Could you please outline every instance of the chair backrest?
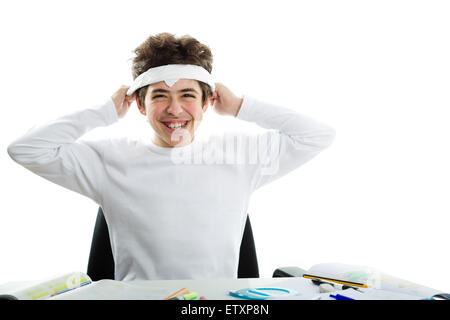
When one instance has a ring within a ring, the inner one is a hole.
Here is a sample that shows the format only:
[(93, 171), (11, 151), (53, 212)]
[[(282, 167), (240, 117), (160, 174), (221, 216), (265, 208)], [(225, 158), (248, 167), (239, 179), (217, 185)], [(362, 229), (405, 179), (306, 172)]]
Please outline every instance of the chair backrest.
[[(100, 207), (97, 215), (90, 252), (88, 264), (87, 273), (94, 282), (102, 279), (114, 279), (114, 258), (112, 252), (108, 228), (103, 212), (101, 207)], [(256, 251), (249, 217), (248, 214), (241, 244), (238, 271), (238, 278), (259, 278), (259, 272)]]

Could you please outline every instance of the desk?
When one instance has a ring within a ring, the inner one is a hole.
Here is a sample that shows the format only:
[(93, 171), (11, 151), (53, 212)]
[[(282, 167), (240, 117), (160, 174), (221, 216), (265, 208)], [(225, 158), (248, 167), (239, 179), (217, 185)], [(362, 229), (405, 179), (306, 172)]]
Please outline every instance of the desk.
[[(232, 300), (237, 299), (229, 295), (229, 291), (247, 288), (270, 287), (290, 289), (299, 293), (293, 296), (283, 297), (288, 300), (295, 299), (310, 300), (315, 298), (323, 300), (330, 299), (329, 294), (319, 292), (319, 286), (309, 279), (301, 277), (288, 277), (282, 278), (220, 279), (196, 280), (146, 280), (124, 281), (105, 280), (97, 281), (50, 298), (55, 300), (162, 300), (183, 288), (202, 296), (209, 300)], [(417, 284), (363, 267), (339, 264), (318, 264), (309, 269), (312, 274), (322, 275), (334, 279), (346, 279), (350, 281), (354, 278), (367, 282), (367, 288), (349, 289), (345, 290), (340, 284), (331, 288), (332, 292), (345, 291), (346, 296), (357, 300), (383, 299), (390, 300), (394, 299), (405, 300), (426, 299), (443, 292), (438, 290)], [(67, 288), (67, 281), (75, 276), (87, 282), (82, 273), (72, 273), (53, 280), (46, 284), (41, 282), (37, 288), (31, 288), (27, 286), (36, 295), (42, 291), (47, 299), (55, 289), (51, 286), (62, 286)], [(26, 292), (18, 292), (8, 285), (0, 286), (0, 294), (2, 289), (7, 293), (14, 294), (21, 299), (33, 297)], [(322, 291), (327, 291), (322, 287)]]
[[(196, 292), (199, 296), (203, 296), (210, 300), (243, 300), (229, 296), (229, 291), (253, 287), (274, 287), (290, 289), (296, 291), (300, 294), (286, 299), (308, 300), (315, 299), (319, 294), (319, 287), (310, 280), (305, 278), (293, 277), (279, 278), (226, 279), (202, 280), (145, 280), (125, 281), (101, 280), (65, 293), (50, 298), (50, 300), (161, 300), (179, 290), (185, 288), (192, 292)], [(393, 292), (376, 289), (364, 289), (364, 294), (361, 294), (351, 289), (346, 290), (346, 295), (352, 293), (357, 295), (356, 300), (376, 299), (399, 300), (415, 300), (432, 296), (440, 291), (430, 288), (424, 287), (420, 287), (420, 294), (416, 295), (406, 292)], [(331, 299), (328, 294), (324, 293), (320, 296), (322, 300), (327, 300)]]
[(207, 280), (157, 280), (153, 281), (145, 280), (127, 281), (101, 280), (69, 292), (50, 298), (53, 300), (114, 299), (128, 300), (151, 299), (160, 300), (166, 297), (182, 288), (186, 288), (191, 291), (196, 292), (199, 296), (203, 296), (210, 300), (242, 300), (229, 296), (228, 291), (250, 287), (256, 287), (277, 286), (288, 281), (290, 289), (302, 290), (303, 292), (312, 290), (318, 293), (318, 288), (309, 280), (301, 278), (255, 278), (253, 279), (229, 279)]

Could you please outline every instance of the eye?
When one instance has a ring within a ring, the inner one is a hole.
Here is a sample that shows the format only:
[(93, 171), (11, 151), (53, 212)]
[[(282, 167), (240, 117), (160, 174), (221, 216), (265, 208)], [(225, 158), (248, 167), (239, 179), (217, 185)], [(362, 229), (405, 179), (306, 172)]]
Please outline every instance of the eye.
[(162, 97), (166, 97), (163, 95), (156, 95), (152, 97), (152, 99), (161, 98)]
[(195, 98), (195, 96), (190, 94), (184, 94), (183, 97), (188, 97)]

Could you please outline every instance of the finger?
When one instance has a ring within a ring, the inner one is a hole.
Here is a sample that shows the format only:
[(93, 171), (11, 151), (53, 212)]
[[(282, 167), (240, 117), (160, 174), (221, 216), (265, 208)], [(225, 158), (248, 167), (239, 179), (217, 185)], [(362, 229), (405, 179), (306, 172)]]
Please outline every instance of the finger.
[(128, 103), (132, 103), (135, 99), (135, 98), (134, 94), (129, 96), (127, 95), (125, 96), (125, 100), (126, 99)]
[(122, 85), (119, 90), (121, 93), (126, 94), (126, 93), (130, 87), (128, 86)]

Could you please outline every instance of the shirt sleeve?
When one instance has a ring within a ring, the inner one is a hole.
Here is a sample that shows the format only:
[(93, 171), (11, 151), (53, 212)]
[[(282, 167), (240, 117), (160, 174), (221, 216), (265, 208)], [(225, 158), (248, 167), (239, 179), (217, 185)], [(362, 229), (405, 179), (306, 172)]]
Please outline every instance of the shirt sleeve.
[(104, 167), (102, 159), (102, 144), (98, 141), (84, 141), (79, 138), (89, 131), (97, 127), (109, 125), (119, 120), (112, 99), (108, 99), (105, 103), (61, 117), (42, 125), (33, 127), (23, 136), (12, 142), (7, 149), (8, 153), (13, 160), (34, 173), (50, 181), (88, 197), (101, 204), (101, 187), (104, 174)]
[(302, 165), (314, 157), (327, 147), (333, 142), (335, 135), (335, 130), (327, 125), (287, 108), (260, 101), (251, 97), (244, 96), (242, 105), (236, 118), (252, 122), (268, 130), (261, 134), (257, 134), (249, 139), (254, 141), (247, 142), (248, 154), (250, 158), (257, 159), (256, 163), (257, 167), (252, 178), (251, 190), (256, 190), (264, 185), (281, 177)]

